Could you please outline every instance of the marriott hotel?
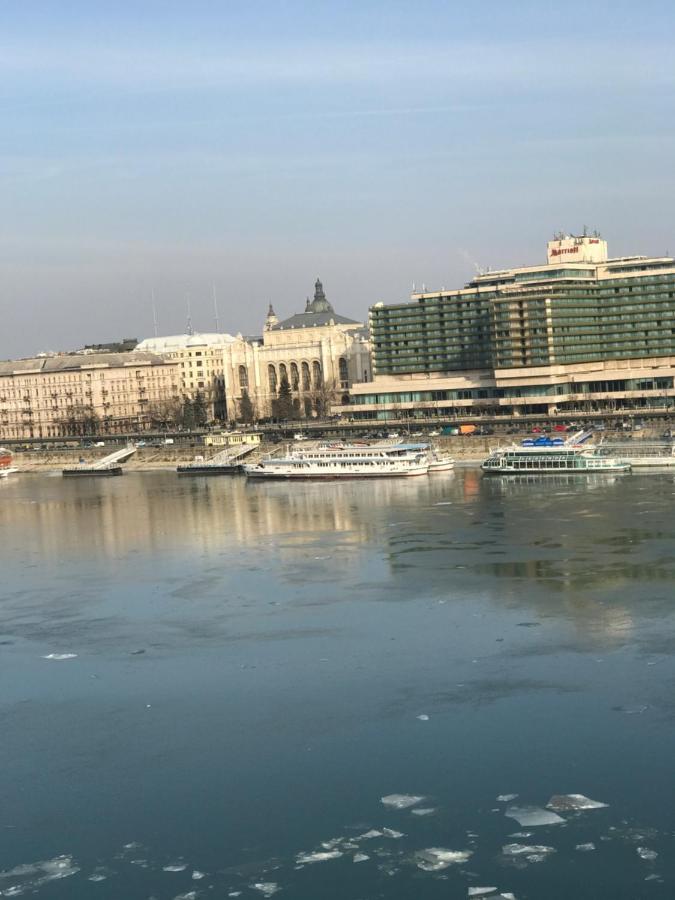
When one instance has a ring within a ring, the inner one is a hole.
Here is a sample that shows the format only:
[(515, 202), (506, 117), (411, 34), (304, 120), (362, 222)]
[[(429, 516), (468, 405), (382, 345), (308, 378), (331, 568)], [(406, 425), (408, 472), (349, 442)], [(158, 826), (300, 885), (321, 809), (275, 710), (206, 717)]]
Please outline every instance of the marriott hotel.
[(608, 257), (606, 240), (585, 234), (581, 236), (559, 235), (547, 245), (547, 263), (480, 274), (460, 290), (414, 293), (409, 302), (394, 305), (376, 304), (370, 311), (374, 381), (351, 387), (351, 414), (356, 419), (387, 418), (409, 416), (554, 414), (559, 413), (670, 408), (675, 397), (675, 260), (668, 257)]

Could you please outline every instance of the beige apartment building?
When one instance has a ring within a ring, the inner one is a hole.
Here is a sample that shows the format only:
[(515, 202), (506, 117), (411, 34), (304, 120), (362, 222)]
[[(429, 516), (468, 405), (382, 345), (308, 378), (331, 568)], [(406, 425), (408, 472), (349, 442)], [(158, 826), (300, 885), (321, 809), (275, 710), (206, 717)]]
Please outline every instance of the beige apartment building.
[(149, 428), (159, 408), (178, 399), (180, 392), (180, 372), (175, 363), (145, 351), (119, 353), (67, 354), (0, 362), (0, 439), (27, 439), (57, 437), (78, 434), (112, 434)]
[(183, 398), (195, 399), (199, 393), (203, 398), (206, 406), (209, 421), (226, 419), (226, 402), (224, 376), (224, 354), (228, 348), (236, 339), (227, 333), (187, 333), (173, 336), (147, 338), (137, 345), (137, 351), (155, 353), (176, 364), (180, 378), (180, 393)]

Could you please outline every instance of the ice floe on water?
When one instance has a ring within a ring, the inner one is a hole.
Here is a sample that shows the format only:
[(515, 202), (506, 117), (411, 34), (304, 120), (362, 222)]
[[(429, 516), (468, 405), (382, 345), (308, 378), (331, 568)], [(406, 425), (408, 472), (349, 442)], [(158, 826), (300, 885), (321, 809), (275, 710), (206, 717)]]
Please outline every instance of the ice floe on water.
[(381, 803), (388, 807), (396, 809), (405, 809), (416, 805), (420, 803), (425, 799), (424, 796), (401, 794), (392, 794), (381, 797)]
[(353, 859), (353, 863), (358, 863), (366, 861), (370, 859), (370, 855), (360, 852), (354, 854)]
[(193, 880), (200, 880), (206, 877), (206, 874), (203, 872), (198, 870), (194, 870), (191, 876)]
[(81, 870), (75, 863), (71, 855), (61, 855), (51, 859), (17, 866), (12, 869), (0, 872), (0, 883), (9, 880), (15, 880), (16, 883), (0, 891), (0, 896), (10, 897), (17, 896), (29, 891), (33, 892), (49, 882), (73, 876)]
[(478, 886), (474, 887), (468, 887), (468, 897), (482, 897), (486, 895), (493, 894), (497, 891), (497, 886), (487, 887), (481, 887)]
[(250, 885), (251, 889), (260, 892), (264, 897), (269, 898), (281, 890), (280, 886), (275, 882), (259, 882)]
[(496, 797), (496, 802), (510, 802), (516, 799), (519, 795), (514, 793), (512, 794), (501, 794)]
[(542, 845), (525, 845), (517, 843), (513, 843), (502, 846), (502, 855), (507, 858), (518, 860), (523, 860), (532, 863), (536, 863), (544, 861), (549, 855), (556, 852), (554, 847)]
[(415, 861), (418, 868), (422, 870), (432, 872), (442, 870), (452, 865), (456, 865), (466, 862), (471, 856), (473, 851), (469, 850), (458, 851), (450, 850), (443, 848), (434, 847), (421, 850), (415, 853)]
[(639, 846), (635, 849), (639, 857), (644, 860), (650, 861), (654, 860), (658, 857), (658, 853), (655, 851), (645, 847)]
[(41, 657), (46, 660), (59, 661), (63, 661), (72, 659), (77, 658), (77, 654), (73, 653), (51, 653)]
[(296, 859), (296, 864), (300, 865), (317, 863), (331, 860), (339, 858), (343, 856), (343, 852), (340, 850), (334, 849), (332, 850), (309, 852), (302, 852), (297, 854)]
[(564, 795), (556, 795), (552, 796), (547, 805), (547, 809), (554, 810), (559, 812), (570, 811), (579, 811), (604, 808), (608, 807), (607, 803), (593, 800), (581, 794), (568, 794)]
[(436, 813), (436, 809), (429, 807), (424, 807), (420, 808), (416, 808), (411, 810), (412, 815), (421, 816), (428, 816), (432, 815)]
[(587, 842), (585, 843), (577, 844), (574, 849), (580, 852), (591, 852), (596, 850), (596, 845), (592, 842)]
[(520, 807), (512, 806), (505, 810), (505, 816), (516, 820), (518, 824), (524, 827), (535, 827), (559, 824), (563, 823), (565, 820), (554, 812), (545, 809), (540, 807), (530, 806), (526, 806)]
[(421, 714), (417, 716), (417, 719), (421, 721), (429, 721), (430, 718), (428, 714)]
[(187, 864), (183, 863), (174, 863), (164, 866), (162, 870), (165, 872), (176, 873), (185, 871), (187, 868)]

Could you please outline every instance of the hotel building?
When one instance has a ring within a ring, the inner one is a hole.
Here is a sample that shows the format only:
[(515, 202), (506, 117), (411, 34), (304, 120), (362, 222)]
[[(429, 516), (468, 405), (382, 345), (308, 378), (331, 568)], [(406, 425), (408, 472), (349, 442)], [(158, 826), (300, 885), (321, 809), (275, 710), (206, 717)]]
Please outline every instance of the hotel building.
[(578, 411), (640, 410), (672, 406), (675, 395), (675, 260), (669, 257), (607, 257), (607, 243), (598, 235), (560, 235), (548, 243), (546, 264), (482, 273), (460, 290), (414, 293), (410, 302), (392, 305), (376, 304), (370, 311), (374, 383), (354, 385), (351, 391), (351, 414), (355, 419), (386, 418), (411, 416), (551, 414)]

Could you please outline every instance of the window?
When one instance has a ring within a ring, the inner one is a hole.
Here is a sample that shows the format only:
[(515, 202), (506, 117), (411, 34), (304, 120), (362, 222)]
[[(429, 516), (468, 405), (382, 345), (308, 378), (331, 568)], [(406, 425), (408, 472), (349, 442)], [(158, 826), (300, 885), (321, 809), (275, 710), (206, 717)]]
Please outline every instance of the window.
[(339, 363), (339, 378), (341, 387), (348, 387), (349, 376), (348, 373), (348, 364), (346, 359), (340, 356)]
[(271, 393), (276, 393), (278, 381), (275, 366), (269, 363), (268, 368), (268, 373), (269, 389)]
[(302, 378), (302, 387), (303, 391), (309, 391), (311, 386), (310, 381), (310, 371), (309, 366), (307, 362), (302, 362), (301, 366)]
[(239, 380), (240, 390), (248, 389), (249, 385), (248, 378), (248, 374), (246, 366), (240, 364), (239, 369)]
[(319, 388), (322, 384), (322, 372), (320, 362), (315, 360), (312, 364), (312, 379), (314, 388)]
[(292, 390), (297, 391), (299, 388), (299, 373), (297, 363), (292, 362), (290, 366), (291, 376), (291, 384)]

